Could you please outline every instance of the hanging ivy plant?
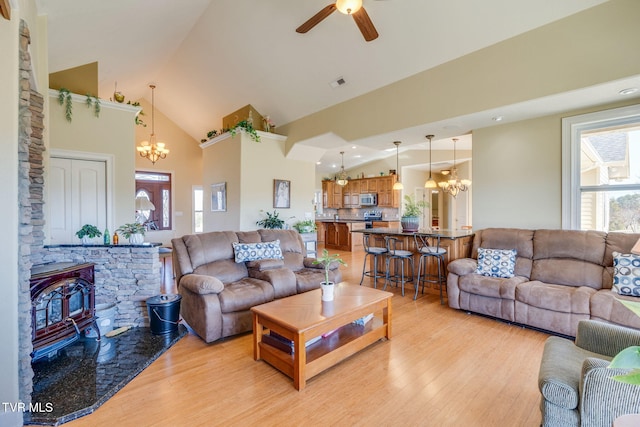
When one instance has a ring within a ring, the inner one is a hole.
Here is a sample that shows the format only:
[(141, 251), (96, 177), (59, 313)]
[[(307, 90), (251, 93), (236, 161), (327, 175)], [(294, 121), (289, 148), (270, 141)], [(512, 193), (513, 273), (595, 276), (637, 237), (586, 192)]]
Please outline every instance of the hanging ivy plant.
[(59, 88), (58, 100), (59, 104), (65, 106), (65, 116), (67, 121), (70, 122), (72, 121), (72, 98), (71, 94), (69, 90), (65, 88)]
[(93, 96), (88, 93), (86, 95), (86, 104), (88, 108), (94, 107), (94, 114), (98, 119), (101, 109), (100, 100), (96, 97)]
[[(139, 113), (135, 116), (134, 120), (136, 125), (141, 125), (139, 126), (147, 127), (146, 123), (144, 123), (144, 121), (139, 117), (145, 115), (142, 109), (141, 109)], [(132, 103), (131, 101), (128, 101), (127, 104), (135, 107), (139, 107), (140, 103), (136, 101)]]
[[(64, 106), (65, 110), (65, 117), (68, 122), (72, 122), (73, 106), (73, 101), (71, 92), (65, 88), (59, 88), (58, 100), (59, 104)], [(100, 99), (87, 93), (85, 103), (89, 109), (90, 108), (93, 107), (95, 117), (99, 117), (101, 110)]]

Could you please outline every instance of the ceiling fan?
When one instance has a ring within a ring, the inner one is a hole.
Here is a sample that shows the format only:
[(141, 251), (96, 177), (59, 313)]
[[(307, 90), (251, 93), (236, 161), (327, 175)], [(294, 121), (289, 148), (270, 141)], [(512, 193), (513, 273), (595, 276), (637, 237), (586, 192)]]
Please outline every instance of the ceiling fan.
[(362, 0), (337, 0), (336, 2), (325, 7), (296, 29), (297, 33), (306, 33), (330, 15), (337, 9), (344, 14), (352, 16), (356, 24), (367, 42), (374, 40), (378, 37), (378, 33), (369, 16), (362, 5)]

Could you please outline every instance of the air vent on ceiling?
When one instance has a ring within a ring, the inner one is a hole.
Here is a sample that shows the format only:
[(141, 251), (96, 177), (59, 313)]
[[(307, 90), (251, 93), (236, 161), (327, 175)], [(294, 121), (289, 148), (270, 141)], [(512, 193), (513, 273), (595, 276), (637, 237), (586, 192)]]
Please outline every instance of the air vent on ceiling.
[(330, 83), (330, 85), (332, 88), (336, 88), (339, 86), (346, 84), (346, 82), (344, 78), (342, 77), (340, 77)]

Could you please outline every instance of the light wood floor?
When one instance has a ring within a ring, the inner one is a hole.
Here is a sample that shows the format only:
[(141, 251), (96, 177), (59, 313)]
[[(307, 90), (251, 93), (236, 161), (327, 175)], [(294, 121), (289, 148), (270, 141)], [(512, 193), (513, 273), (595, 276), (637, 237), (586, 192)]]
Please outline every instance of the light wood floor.
[[(195, 335), (187, 335), (91, 415), (66, 424), (70, 427), (95, 426), (214, 426), (218, 425), (305, 426), (539, 426), (540, 418), (537, 374), (546, 334), (455, 310), (440, 305), (438, 296), (425, 294), (414, 301), (410, 291), (402, 298), (399, 288), (393, 288), (393, 338), (389, 341), (380, 341), (309, 381), (306, 388), (299, 392), (294, 389), (291, 380), (262, 361), (253, 361), (250, 334), (207, 345)], [(363, 260), (361, 254), (341, 253), (349, 266), (343, 268), (344, 279), (359, 284)]]

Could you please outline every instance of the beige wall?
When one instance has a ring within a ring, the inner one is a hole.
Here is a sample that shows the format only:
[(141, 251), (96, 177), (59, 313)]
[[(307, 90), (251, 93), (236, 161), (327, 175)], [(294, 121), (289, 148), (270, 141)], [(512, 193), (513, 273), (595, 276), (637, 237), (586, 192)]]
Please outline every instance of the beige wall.
[(568, 112), (516, 123), (475, 130), (473, 134), (473, 226), (477, 229), (489, 227), (561, 228), (561, 124), (562, 118), (634, 104), (633, 100), (623, 103), (619, 103)]
[[(204, 194), (204, 231), (240, 230), (241, 205), (240, 201), (241, 181), (241, 135), (232, 138), (228, 134), (215, 139), (216, 143), (202, 148), (202, 178)], [(226, 182), (227, 212), (211, 212), (211, 185)]]
[[(134, 119), (137, 108), (102, 100), (100, 116), (95, 118), (93, 110), (84, 105), (85, 96), (74, 96), (73, 114), (71, 123), (66, 120), (63, 107), (57, 101), (57, 91), (51, 91), (49, 102), (50, 113), (49, 120), (49, 138), (51, 153), (68, 153), (81, 157), (93, 158), (93, 156), (113, 158), (113, 171), (111, 179), (107, 181), (108, 192), (113, 187), (111, 203), (107, 205), (108, 227), (112, 232), (121, 224), (133, 222), (135, 218), (134, 191)], [(45, 189), (46, 187), (46, 173), (45, 169)]]
[[(253, 142), (245, 133), (238, 133), (235, 138), (225, 134), (203, 144), (203, 175), (205, 199), (205, 231), (238, 230), (253, 230), (258, 228), (255, 222), (264, 218), (264, 211), (272, 212), (276, 210), (281, 218), (290, 226), (296, 221), (304, 219), (305, 213), (313, 213), (315, 166), (312, 162), (295, 161), (286, 159), (284, 155), (285, 144), (284, 138), (278, 135), (261, 132), (261, 143)], [(273, 209), (273, 193), (274, 179), (290, 180), (290, 209), (285, 209)], [(227, 212), (211, 212), (211, 195), (210, 184), (227, 182)]]
[[(155, 108), (155, 133), (159, 142), (165, 142), (170, 152), (166, 158), (158, 161), (154, 165), (148, 159), (140, 157), (135, 151), (135, 170), (172, 173), (173, 199), (173, 230), (161, 231), (149, 231), (146, 236), (146, 241), (160, 242), (169, 246), (171, 238), (193, 233), (193, 201), (192, 197), (193, 187), (202, 185), (202, 152), (197, 141), (190, 136), (175, 123), (166, 117), (162, 112)], [(135, 125), (135, 137), (136, 145), (145, 140), (149, 140), (151, 129), (151, 103), (141, 98), (140, 105), (144, 114), (141, 118), (148, 126)], [(161, 96), (161, 88), (156, 88), (155, 97)]]

